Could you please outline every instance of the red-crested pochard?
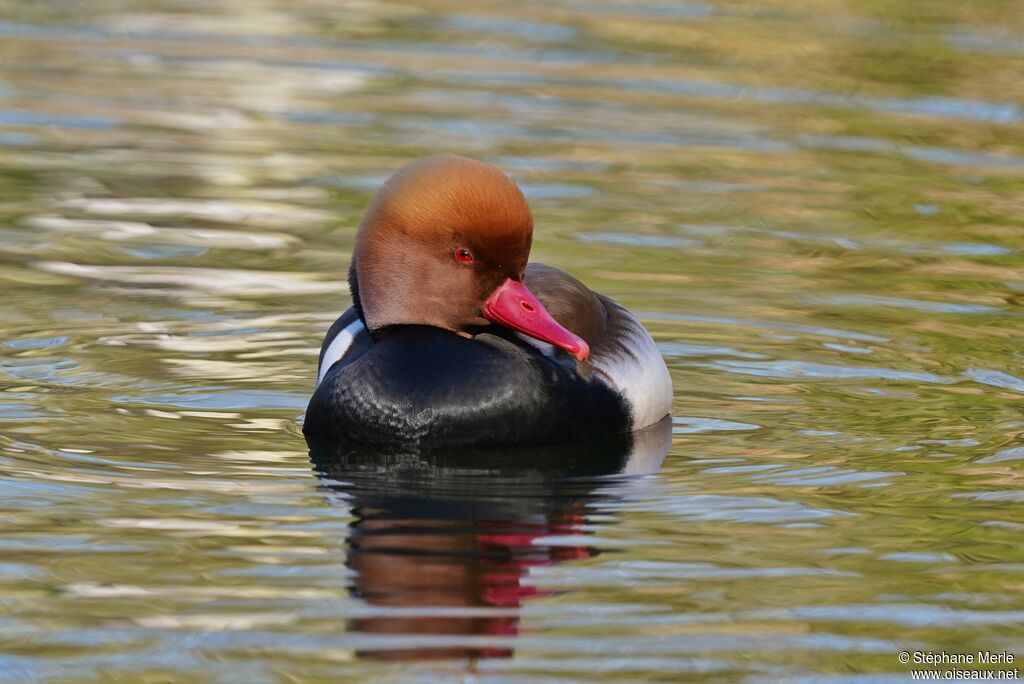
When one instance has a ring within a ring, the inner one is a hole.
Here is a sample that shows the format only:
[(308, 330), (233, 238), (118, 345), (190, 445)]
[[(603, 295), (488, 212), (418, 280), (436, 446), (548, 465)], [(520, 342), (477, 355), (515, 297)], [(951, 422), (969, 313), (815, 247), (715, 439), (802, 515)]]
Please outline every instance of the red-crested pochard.
[(358, 231), (348, 278), (354, 305), (331, 326), (321, 348), (317, 384), (306, 413), (304, 431), (308, 438), (398, 448), (519, 446), (577, 441), (641, 429), (662, 420), (670, 411), (673, 390), (666, 365), (650, 335), (633, 315), (610, 299), (593, 292), (564, 271), (528, 261), (534, 225), (528, 203), (514, 182), (492, 165), (447, 154), (418, 160), (398, 171), (377, 193)]

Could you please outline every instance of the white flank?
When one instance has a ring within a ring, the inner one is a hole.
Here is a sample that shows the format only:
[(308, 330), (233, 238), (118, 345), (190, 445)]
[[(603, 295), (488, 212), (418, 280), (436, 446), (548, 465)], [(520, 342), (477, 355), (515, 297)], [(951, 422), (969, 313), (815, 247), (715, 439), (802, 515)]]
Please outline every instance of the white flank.
[(337, 334), (328, 346), (318, 370), (318, 375), (316, 386), (319, 386), (329, 369), (338, 361), (342, 358), (351, 345), (356, 336), (365, 329), (361, 321), (357, 318)]
[(636, 430), (655, 424), (670, 413), (673, 396), (672, 381), (664, 360), (656, 345), (644, 327), (626, 311), (622, 310), (622, 314), (628, 317), (628, 333), (618, 342), (625, 349), (618, 353), (610, 352), (593, 359), (592, 363), (610, 385), (621, 393), (629, 404), (633, 419), (631, 429)]
[(516, 332), (516, 336), (526, 343), (532, 346), (542, 353), (541, 354), (548, 358), (555, 358), (555, 347), (548, 343), (531, 337), (522, 333)]

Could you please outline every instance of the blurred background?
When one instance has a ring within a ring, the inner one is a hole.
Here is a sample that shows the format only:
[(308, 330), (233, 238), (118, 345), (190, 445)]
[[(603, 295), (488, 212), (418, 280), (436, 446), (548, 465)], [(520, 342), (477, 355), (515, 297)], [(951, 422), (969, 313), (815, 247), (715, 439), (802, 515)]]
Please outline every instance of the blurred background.
[[(488, 681), (906, 681), (899, 650), (1009, 650), (1024, 658), (1024, 323), (1024, 4), (1016, 0), (869, 0), (445, 2), (447, 1), (0, 1), (0, 682), (429, 681), (472, 674)], [(313, 474), (299, 428), (324, 330), (350, 303), (344, 281), (354, 231), (375, 187), (415, 156), (453, 151), (495, 163), (519, 181), (535, 210), (534, 260), (559, 266), (638, 313), (660, 345), (676, 382), (672, 446), (659, 473), (560, 488), (536, 477), (519, 490), (430, 480), (415, 487)]]

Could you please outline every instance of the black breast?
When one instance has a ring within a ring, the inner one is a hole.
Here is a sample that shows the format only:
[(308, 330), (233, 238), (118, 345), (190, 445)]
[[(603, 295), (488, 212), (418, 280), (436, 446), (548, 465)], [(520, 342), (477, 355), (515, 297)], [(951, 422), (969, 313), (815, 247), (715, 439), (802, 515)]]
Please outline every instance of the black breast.
[(338, 363), (327, 374), (311, 398), (303, 429), (308, 438), (399, 448), (524, 446), (571, 442), (629, 430), (629, 414), (622, 397), (598, 379), (586, 380), (576, 374), (574, 361), (561, 353), (558, 359), (547, 358), (515, 338), (487, 333), (468, 339), (430, 326), (399, 326), (351, 363)]

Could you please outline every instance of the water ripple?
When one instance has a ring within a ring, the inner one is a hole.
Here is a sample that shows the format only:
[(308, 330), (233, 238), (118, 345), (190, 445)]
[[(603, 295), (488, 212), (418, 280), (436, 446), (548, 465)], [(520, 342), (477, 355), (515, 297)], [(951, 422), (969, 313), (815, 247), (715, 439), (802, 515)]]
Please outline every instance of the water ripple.
[(747, 374), (756, 376), (789, 379), (799, 379), (806, 378), (832, 380), (851, 379), (873, 379), (897, 381), (912, 383), (949, 384), (957, 382), (955, 378), (945, 377), (931, 373), (915, 371), (906, 371), (888, 368), (863, 366), (845, 366), (797, 361), (776, 360), (772, 361), (746, 361), (718, 360), (709, 365), (731, 373)]

